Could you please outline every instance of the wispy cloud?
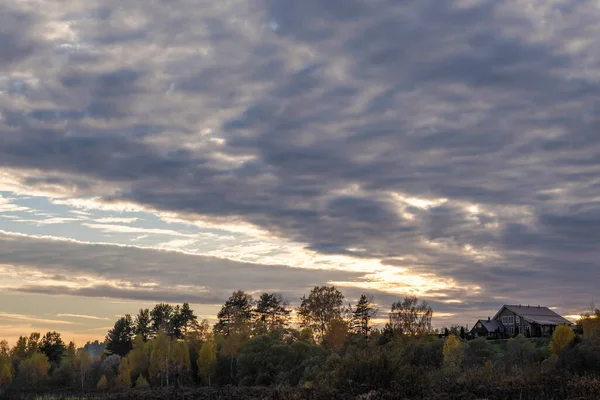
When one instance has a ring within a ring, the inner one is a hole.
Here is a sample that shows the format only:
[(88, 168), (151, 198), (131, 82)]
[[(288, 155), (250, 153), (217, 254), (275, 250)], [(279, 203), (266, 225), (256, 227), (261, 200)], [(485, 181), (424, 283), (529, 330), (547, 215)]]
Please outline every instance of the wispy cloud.
[(115, 217), (107, 217), (105, 218), (94, 219), (96, 223), (109, 224), (130, 223), (136, 222), (139, 218), (131, 217), (133, 218)]
[(82, 225), (92, 229), (96, 229), (101, 231), (105, 233), (141, 233), (148, 234), (170, 236), (189, 237), (193, 237), (196, 235), (172, 230), (151, 228), (145, 228), (122, 225), (108, 224), (87, 223), (83, 223)]
[(96, 320), (109, 320), (109, 318), (103, 317), (99, 317), (90, 315), (72, 314), (58, 314), (55, 316), (60, 317), (79, 318), (83, 319)]
[(67, 325), (78, 324), (75, 322), (61, 320), (40, 318), (40, 317), (28, 315), (19, 314), (3, 312), (0, 312), (0, 320), (9, 320), (29, 322), (40, 324), (63, 325)]

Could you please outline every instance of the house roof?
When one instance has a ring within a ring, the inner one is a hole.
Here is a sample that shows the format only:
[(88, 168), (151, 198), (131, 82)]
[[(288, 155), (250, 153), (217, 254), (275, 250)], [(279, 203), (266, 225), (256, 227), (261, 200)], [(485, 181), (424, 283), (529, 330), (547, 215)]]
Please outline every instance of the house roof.
[(494, 319), (490, 320), (478, 320), (476, 324), (473, 326), (472, 330), (477, 329), (477, 323), (481, 323), (484, 328), (490, 333), (498, 331), (500, 332), (504, 332), (504, 327), (502, 323), (498, 320), (492, 320)]
[(504, 308), (508, 309), (509, 311), (513, 312), (530, 323), (535, 323), (541, 325), (553, 325), (566, 324), (571, 325), (572, 323), (547, 307), (537, 306), (509, 305), (504, 305), (496, 315), (494, 318), (496, 318)]

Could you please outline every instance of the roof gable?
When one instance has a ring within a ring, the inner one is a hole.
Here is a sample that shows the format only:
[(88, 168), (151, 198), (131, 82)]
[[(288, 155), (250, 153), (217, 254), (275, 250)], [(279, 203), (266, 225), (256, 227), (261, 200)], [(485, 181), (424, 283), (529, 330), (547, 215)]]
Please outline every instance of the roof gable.
[(547, 307), (539, 306), (508, 305), (507, 305), (504, 305), (494, 317), (495, 320), (504, 309), (507, 309), (529, 322), (544, 325), (551, 325), (566, 324), (571, 325), (572, 323)]

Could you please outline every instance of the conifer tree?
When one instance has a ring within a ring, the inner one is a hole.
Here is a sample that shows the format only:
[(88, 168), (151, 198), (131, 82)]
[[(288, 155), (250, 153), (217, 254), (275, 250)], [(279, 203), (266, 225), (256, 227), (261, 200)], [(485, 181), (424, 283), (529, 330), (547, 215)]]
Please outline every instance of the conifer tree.
[(353, 331), (366, 337), (369, 336), (371, 329), (370, 323), (371, 319), (375, 317), (378, 311), (374, 306), (372, 295), (362, 294), (352, 314), (351, 324)]

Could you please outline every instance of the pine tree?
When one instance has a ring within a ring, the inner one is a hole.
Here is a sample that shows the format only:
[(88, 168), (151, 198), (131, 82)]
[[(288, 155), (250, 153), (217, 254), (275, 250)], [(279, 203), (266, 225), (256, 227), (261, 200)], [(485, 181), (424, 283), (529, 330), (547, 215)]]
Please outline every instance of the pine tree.
[(150, 312), (151, 322), (151, 332), (155, 337), (161, 329), (169, 334), (171, 331), (171, 326), (173, 315), (173, 307), (170, 305), (165, 303), (161, 303), (156, 305)]
[(188, 302), (182, 304), (180, 314), (182, 322), (183, 330), (184, 335), (187, 335), (189, 329), (197, 325), (198, 319), (194, 312), (190, 307)]
[(118, 319), (115, 323), (113, 329), (109, 330), (105, 339), (106, 347), (107, 354), (117, 354), (122, 357), (128, 354), (132, 348), (133, 330), (133, 325), (131, 316), (128, 314), (125, 316)]
[(278, 294), (263, 293), (257, 302), (254, 310), (255, 316), (255, 330), (257, 334), (263, 334), (267, 332), (273, 332), (285, 328), (289, 325), (291, 310), (287, 309), (288, 303)]
[(223, 334), (225, 337), (246, 331), (253, 315), (253, 301), (252, 296), (240, 290), (239, 290), (232, 293), (231, 297), (226, 301), (217, 315), (218, 321), (214, 328), (215, 332)]
[(378, 311), (373, 305), (373, 297), (370, 295), (362, 294), (352, 314), (351, 324), (354, 331), (355, 332), (366, 337), (369, 336), (371, 329), (370, 323), (371, 319), (375, 317)]
[(46, 355), (51, 363), (59, 364), (61, 360), (63, 355), (66, 351), (66, 347), (59, 333), (52, 331), (54, 332), (47, 332), (45, 336), (42, 339), (40, 345), (40, 351)]
[(150, 313), (149, 309), (140, 309), (136, 317), (134, 326), (133, 331), (136, 336), (140, 334), (144, 341), (147, 341), (151, 333), (151, 320)]

